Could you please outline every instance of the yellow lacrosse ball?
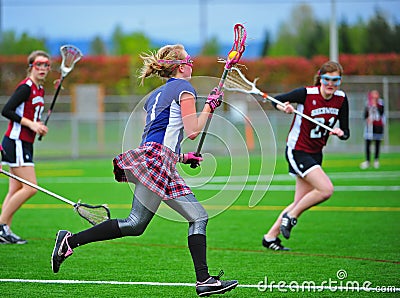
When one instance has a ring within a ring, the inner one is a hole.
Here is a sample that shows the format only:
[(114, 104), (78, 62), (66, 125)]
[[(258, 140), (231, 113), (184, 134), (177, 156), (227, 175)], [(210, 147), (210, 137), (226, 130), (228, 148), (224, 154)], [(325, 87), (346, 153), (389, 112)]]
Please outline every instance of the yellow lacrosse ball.
[(228, 56), (229, 59), (234, 59), (235, 57), (238, 53), (238, 52), (234, 50), (230, 52)]

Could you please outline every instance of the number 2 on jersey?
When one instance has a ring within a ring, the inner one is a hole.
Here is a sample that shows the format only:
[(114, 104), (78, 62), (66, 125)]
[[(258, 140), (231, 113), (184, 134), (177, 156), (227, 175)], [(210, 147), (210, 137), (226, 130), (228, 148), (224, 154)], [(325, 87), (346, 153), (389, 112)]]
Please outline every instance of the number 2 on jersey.
[[(316, 125), (316, 127), (310, 131), (310, 138), (320, 138), (326, 135), (327, 134), (327, 130), (318, 125)], [(336, 118), (332, 117), (327, 121), (329, 122), (327, 126), (332, 127), (335, 120), (335, 119)], [(325, 118), (319, 117), (315, 118), (314, 119), (320, 123), (325, 124)]]

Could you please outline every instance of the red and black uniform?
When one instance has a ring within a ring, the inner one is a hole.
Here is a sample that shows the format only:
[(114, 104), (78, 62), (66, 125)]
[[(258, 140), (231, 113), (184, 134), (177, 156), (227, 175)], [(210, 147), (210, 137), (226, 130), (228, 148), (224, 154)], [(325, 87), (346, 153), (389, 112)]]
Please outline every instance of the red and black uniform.
[(373, 105), (368, 102), (364, 110), (364, 117), (366, 121), (365, 123), (364, 134), (365, 143), (366, 161), (370, 162), (370, 151), (371, 143), (375, 142), (375, 156), (374, 154), (375, 161), (379, 161), (381, 141), (383, 140), (384, 136), (385, 117), (384, 112), (384, 104), (382, 99), (378, 99), (377, 105)]
[(25, 78), (18, 86), (2, 110), (2, 115), (10, 120), (2, 143), (4, 150), (3, 161), (8, 163), (12, 166), (16, 166), (32, 164), (33, 152), (33, 144), (35, 139), (36, 133), (26, 126), (21, 125), (21, 120), (23, 117), (35, 122), (39, 122), (42, 113), (44, 109), (44, 89), (42, 86), (38, 86), (29, 78)]
[[(320, 92), (320, 86), (309, 86), (295, 89), (291, 92), (275, 96), (279, 101), (284, 102), (297, 103), (297, 110), (323, 124), (332, 127), (339, 121), (339, 127), (343, 130), (344, 134), (340, 139), (344, 140), (348, 139), (350, 135), (348, 115), (349, 113), (347, 95), (342, 91), (338, 89), (329, 100), (323, 98)], [(287, 158), (289, 162), (291, 173), (304, 176), (316, 166), (322, 165), (322, 151), (327, 142), (329, 136), (329, 132), (323, 128), (296, 114), (291, 125), (287, 140)], [(310, 155), (313, 160), (307, 160)]]
[(39, 122), (41, 114), (44, 108), (44, 88), (41, 86), (37, 86), (31, 79), (27, 78), (20, 83), (11, 97), (3, 109), (2, 115), (10, 120), (7, 130), (5, 134), (8, 137), (14, 140), (20, 140), (33, 143), (36, 135), (31, 129), (20, 124), (22, 117), (24, 117), (35, 122)]
[(382, 140), (384, 136), (384, 127), (385, 123), (384, 108), (383, 100), (379, 99), (375, 107), (368, 102), (364, 110), (364, 119), (368, 121), (364, 131), (364, 138), (367, 140)]

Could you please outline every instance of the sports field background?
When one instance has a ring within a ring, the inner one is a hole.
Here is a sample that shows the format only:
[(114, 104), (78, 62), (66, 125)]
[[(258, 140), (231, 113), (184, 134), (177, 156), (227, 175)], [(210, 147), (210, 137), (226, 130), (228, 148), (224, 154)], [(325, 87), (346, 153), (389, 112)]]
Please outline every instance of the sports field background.
[[(56, 107), (49, 123), (49, 131), (42, 142), (35, 142), (35, 158), (48, 159), (107, 157), (115, 155), (123, 151), (120, 145), (129, 143), (128, 148), (136, 147), (140, 142), (143, 129), (145, 116), (143, 112), (144, 96), (140, 95), (118, 96), (109, 94), (102, 98), (96, 98), (91, 94), (74, 98), (71, 93), (74, 87), (85, 88), (84, 84), (70, 86), (59, 95)], [(253, 137), (259, 137), (265, 130), (271, 132), (275, 136), (261, 139), (262, 144), (276, 142), (276, 148), (283, 150), (293, 115), (286, 115), (274, 109), (269, 101), (262, 104), (259, 97), (247, 95), (242, 93), (225, 91), (224, 100), (226, 104), (216, 111), (209, 129), (209, 133), (219, 136), (214, 140), (208, 136), (203, 149), (219, 154), (225, 154), (226, 146), (223, 142), (230, 142), (228, 149), (234, 151), (242, 139), (249, 143), (245, 122), (250, 122), (253, 130)], [(347, 152), (358, 153), (364, 151), (364, 128), (365, 124), (364, 113), (365, 103), (368, 90), (376, 89), (381, 91), (385, 104), (386, 124), (382, 152), (400, 152), (400, 112), (398, 96), (400, 92), (400, 78), (395, 76), (347, 76), (343, 86), (349, 99), (349, 124), (351, 131), (351, 137), (345, 143), (337, 138), (331, 138), (325, 152)], [(213, 77), (193, 76), (191, 81), (198, 93), (198, 105), (197, 110), (201, 110), (208, 92), (219, 82), (219, 78)], [(9, 96), (0, 96), (0, 109), (7, 101)], [(4, 117), (0, 117), (0, 127), (6, 127), (8, 122)], [(80, 109), (76, 111), (72, 102), (80, 101)], [(193, 142), (189, 149), (193, 152)], [(46, 99), (47, 104), (51, 103), (50, 99)], [(222, 121), (218, 122), (217, 114)], [(51, 94), (46, 95), (51, 98)]]
[[(381, 168), (362, 171), (358, 167), (363, 158), (363, 154), (342, 154), (326, 153), (324, 167), (334, 184), (335, 191), (331, 199), (303, 214), (293, 231), (291, 239), (282, 242), (292, 250), (288, 252), (273, 252), (261, 247), (261, 238), (280, 212), (293, 198), (294, 181), (287, 173), (286, 162), (280, 153), (277, 158), (275, 175), (269, 188), (258, 205), (253, 208), (248, 208), (248, 200), (254, 179), (247, 179), (247, 187), (229, 209), (209, 219), (208, 227), (208, 261), (211, 274), (217, 275), (221, 268), (226, 272), (223, 278), (239, 280), (239, 288), (220, 297), (299, 297), (375, 297), (383, 293), (368, 293), (363, 289), (357, 291), (354, 286), (370, 282), (370, 288), (391, 290), (400, 288), (400, 228), (398, 223), (400, 218), (400, 153), (383, 153), (381, 157)], [(142, 236), (136, 238), (132, 237), (91, 244), (76, 249), (74, 255), (65, 261), (58, 274), (51, 273), (50, 258), (56, 232), (61, 228), (77, 232), (90, 226), (73, 211), (72, 207), (39, 192), (16, 213), (12, 229), (30, 242), (26, 245), (0, 245), (1, 274), (0, 279), (1, 297), (196, 297), (194, 285), (195, 279), (193, 267), (187, 245), (187, 224), (156, 217)], [(132, 191), (128, 184), (119, 184), (113, 180), (111, 159), (90, 159), (86, 160), (41, 161), (36, 164), (38, 184), (45, 188), (74, 201), (81, 200), (89, 204), (108, 203), (113, 217), (126, 217), (130, 209)], [(218, 158), (216, 175), (207, 184), (207, 189), (194, 188), (195, 194), (200, 201), (213, 195), (224, 185), (224, 193), (228, 198), (237, 185), (241, 186), (248, 177), (237, 177), (227, 186), (222, 180), (228, 165), (226, 159)], [(276, 287), (279, 282), (294, 285), (306, 282), (311, 288), (300, 290)], [(0, 198), (4, 197), (7, 191), (7, 177), (0, 174)], [(256, 285), (266, 283), (275, 285), (261, 292)], [(325, 287), (330, 280), (332, 286), (345, 286), (336, 290)], [(399, 293), (385, 293), (384, 297), (398, 297)], [(208, 210), (219, 207), (205, 205)], [(321, 284), (324, 288), (315, 288)]]

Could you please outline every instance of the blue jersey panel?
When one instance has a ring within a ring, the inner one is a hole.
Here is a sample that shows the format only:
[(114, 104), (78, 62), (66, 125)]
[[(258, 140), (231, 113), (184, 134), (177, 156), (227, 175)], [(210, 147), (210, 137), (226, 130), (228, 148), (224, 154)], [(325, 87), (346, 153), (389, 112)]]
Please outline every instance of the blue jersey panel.
[(146, 142), (156, 142), (168, 147), (176, 153), (180, 153), (180, 144), (183, 138), (183, 125), (180, 104), (180, 98), (183, 93), (191, 93), (196, 99), (196, 93), (192, 85), (186, 80), (172, 78), (164, 85), (155, 90), (149, 97), (144, 107), (147, 113), (145, 129), (142, 138), (142, 145)]

